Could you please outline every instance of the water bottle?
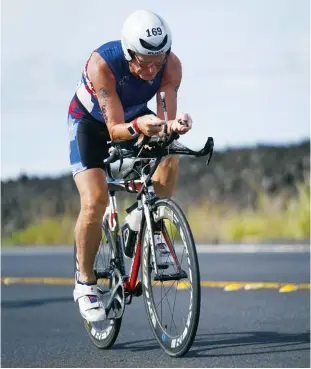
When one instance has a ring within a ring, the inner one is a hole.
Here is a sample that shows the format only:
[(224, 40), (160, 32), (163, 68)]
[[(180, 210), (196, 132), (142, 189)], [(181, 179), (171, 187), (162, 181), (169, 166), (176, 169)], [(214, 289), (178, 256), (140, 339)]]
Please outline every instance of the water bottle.
[(136, 208), (129, 214), (126, 217), (121, 225), (121, 232), (123, 240), (124, 249), (124, 253), (127, 257), (132, 258), (134, 250), (139, 229), (142, 217), (142, 211)]

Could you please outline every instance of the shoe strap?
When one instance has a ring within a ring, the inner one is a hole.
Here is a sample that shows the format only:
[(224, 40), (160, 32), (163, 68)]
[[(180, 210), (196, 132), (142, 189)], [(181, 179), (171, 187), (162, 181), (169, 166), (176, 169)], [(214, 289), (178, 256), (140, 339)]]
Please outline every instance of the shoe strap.
[[(97, 284), (92, 285), (88, 285), (84, 284), (76, 283), (75, 288), (75, 301), (76, 301), (80, 298), (86, 296), (97, 296)], [(98, 301), (97, 303), (91, 303), (93, 304), (95, 308), (95, 304), (98, 304)]]

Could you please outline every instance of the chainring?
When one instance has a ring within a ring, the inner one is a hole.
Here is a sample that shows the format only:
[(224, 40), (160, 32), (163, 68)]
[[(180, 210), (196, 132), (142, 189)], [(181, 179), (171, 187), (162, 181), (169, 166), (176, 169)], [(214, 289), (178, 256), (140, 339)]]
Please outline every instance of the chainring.
[(110, 284), (110, 290), (108, 300), (106, 306), (106, 314), (108, 319), (117, 319), (121, 318), (124, 312), (125, 304), (125, 294), (122, 275), (118, 269), (114, 269), (111, 275)]

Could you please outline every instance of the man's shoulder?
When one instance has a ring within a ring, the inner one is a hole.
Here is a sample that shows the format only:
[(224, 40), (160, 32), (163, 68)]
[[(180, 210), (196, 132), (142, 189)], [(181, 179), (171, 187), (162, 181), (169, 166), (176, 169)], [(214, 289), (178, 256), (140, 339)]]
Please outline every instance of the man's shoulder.
[(104, 43), (100, 46), (95, 49), (98, 53), (104, 52), (108, 52), (111, 50), (118, 50), (122, 49), (121, 42), (120, 40), (113, 40)]
[(171, 52), (170, 53), (168, 57), (166, 68), (167, 72), (172, 73), (174, 73), (174, 71), (179, 71), (181, 68), (181, 62), (179, 58), (175, 53)]
[(180, 59), (175, 53), (171, 51), (169, 55), (168, 60), (169, 61), (172, 63), (179, 64), (181, 63)]
[(99, 67), (104, 71), (110, 72), (113, 71), (113, 74), (117, 73), (121, 66), (122, 68), (122, 63), (124, 56), (120, 40), (115, 41), (110, 41), (104, 44), (95, 50), (94, 54), (98, 55), (97, 56), (96, 61)]
[(177, 80), (181, 79), (182, 68), (181, 67), (181, 62), (177, 55), (175, 53), (171, 52), (170, 51), (163, 76), (164, 83), (168, 83), (166, 81)]

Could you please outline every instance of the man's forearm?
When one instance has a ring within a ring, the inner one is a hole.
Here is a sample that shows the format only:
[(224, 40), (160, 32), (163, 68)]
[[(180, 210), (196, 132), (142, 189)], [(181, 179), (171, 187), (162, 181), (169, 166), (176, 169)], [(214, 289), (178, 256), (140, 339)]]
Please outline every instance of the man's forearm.
[(133, 125), (133, 121), (129, 123), (121, 123), (115, 124), (110, 128), (109, 132), (112, 140), (130, 140), (136, 138), (139, 134)]

